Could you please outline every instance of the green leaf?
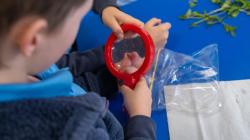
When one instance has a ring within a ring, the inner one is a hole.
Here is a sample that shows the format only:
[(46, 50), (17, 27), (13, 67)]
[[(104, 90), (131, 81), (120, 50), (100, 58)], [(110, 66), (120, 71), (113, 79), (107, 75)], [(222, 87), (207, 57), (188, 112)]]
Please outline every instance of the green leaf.
[(238, 11), (235, 11), (230, 15), (235, 18), (236, 17), (239, 15), (240, 11), (241, 10), (236, 10)]
[(192, 9), (188, 9), (188, 10), (185, 15), (188, 17), (191, 17), (192, 15)]
[(189, 0), (189, 8), (185, 14), (185, 15), (179, 17), (179, 18), (184, 19), (189, 19), (198, 20), (189, 25), (192, 27), (196, 27), (201, 24), (204, 23), (209, 27), (215, 24), (221, 24), (224, 26), (224, 30), (234, 36), (236, 35), (236, 27), (232, 26), (223, 22), (227, 18), (236, 18), (241, 12), (246, 14), (249, 15), (250, 15), (250, 0), (210, 0), (212, 4), (213, 3), (215, 4), (219, 7), (216, 9), (208, 12), (204, 11), (202, 12), (196, 11), (192, 11), (194, 10), (190, 9), (198, 5), (198, 0)]
[(226, 10), (227, 14), (232, 17), (237, 17), (240, 12), (240, 7), (236, 5), (232, 5), (231, 7)]
[(185, 15), (188, 19), (189, 18), (192, 16), (192, 9), (188, 9)]
[(187, 19), (191, 17), (192, 15), (192, 9), (188, 9), (186, 13), (178, 18), (182, 19)]
[(198, 0), (190, 0), (189, 3), (189, 7), (191, 7), (192, 8), (197, 6), (198, 2)]
[(213, 2), (211, 3), (216, 3), (217, 4), (223, 2), (220, 0), (210, 0)]
[(236, 27), (226, 24), (224, 24), (224, 27), (225, 31), (229, 33), (233, 36), (237, 35), (236, 34), (235, 31), (236, 31)]
[(248, 11), (250, 11), (250, 1), (244, 0), (242, 0), (241, 5), (241, 9)]
[(198, 18), (202, 18), (204, 16), (202, 14), (196, 11), (194, 11), (193, 13), (192, 11), (192, 16)]
[(178, 17), (183, 20), (187, 19), (185, 15), (181, 15), (181, 16)]
[(189, 26), (193, 27), (197, 27), (198, 25), (199, 24), (193, 23)]
[(231, 1), (230, 0), (226, 0), (222, 5), (221, 7), (222, 9), (226, 9), (230, 7), (231, 5)]
[(220, 18), (217, 16), (208, 16), (206, 22), (208, 25), (211, 25), (221, 22), (221, 18)]

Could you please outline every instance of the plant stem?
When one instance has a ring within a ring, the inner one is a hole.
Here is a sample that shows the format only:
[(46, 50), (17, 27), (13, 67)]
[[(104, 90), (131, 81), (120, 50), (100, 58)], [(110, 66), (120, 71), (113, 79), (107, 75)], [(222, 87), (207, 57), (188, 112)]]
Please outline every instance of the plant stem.
[(249, 15), (249, 12), (245, 11), (247, 10), (241, 9), (240, 12), (244, 13), (248, 15)]
[[(209, 17), (205, 17), (207, 18), (204, 18), (198, 21), (193, 23), (193, 24), (197, 25), (208, 20)], [(222, 12), (214, 15), (212, 16), (219, 16), (225, 13), (226, 12)], [(208, 15), (211, 16), (211, 15), (212, 14)], [(217, 12), (212, 12), (215, 13)]]
[(223, 8), (219, 8), (217, 9), (212, 11), (207, 14), (210, 15), (220, 12), (224, 10)]

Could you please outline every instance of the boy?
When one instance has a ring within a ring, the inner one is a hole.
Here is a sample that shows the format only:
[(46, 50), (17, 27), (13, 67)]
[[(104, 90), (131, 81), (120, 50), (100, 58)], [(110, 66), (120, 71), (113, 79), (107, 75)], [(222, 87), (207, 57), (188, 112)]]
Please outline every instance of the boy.
[[(13, 139), (44, 139), (48, 140), (53, 139), (70, 139), (74, 140), (83, 139), (124, 139), (122, 128), (112, 115), (107, 110), (107, 101), (94, 93), (88, 93), (82, 96), (69, 97), (73, 83), (71, 74), (65, 69), (60, 70), (54, 74), (46, 77), (39, 76), (36, 78), (29, 75), (35, 75), (49, 67), (59, 59), (72, 43), (75, 38), (81, 19), (89, 10), (92, 4), (92, 0), (26, 0), (22, 2), (18, 0), (1, 0), (0, 3), (0, 41), (0, 97), (1, 101), (0, 106), (0, 136), (2, 140)], [(150, 92), (143, 77), (138, 83), (134, 91), (125, 86), (119, 87), (124, 95), (126, 107), (131, 118), (128, 123), (125, 133), (125, 139), (155, 139), (153, 122), (149, 117), (151, 113), (151, 101)], [(141, 129), (135, 129), (135, 125), (141, 126)]]

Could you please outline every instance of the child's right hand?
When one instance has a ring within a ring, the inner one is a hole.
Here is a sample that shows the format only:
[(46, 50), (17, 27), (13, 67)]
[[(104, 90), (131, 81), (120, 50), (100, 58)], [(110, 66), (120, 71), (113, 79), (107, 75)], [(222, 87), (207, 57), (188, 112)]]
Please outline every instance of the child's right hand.
[(171, 24), (169, 23), (160, 23), (162, 22), (161, 20), (156, 18), (153, 18), (147, 22), (144, 27), (144, 28), (151, 36), (153, 40), (156, 47), (157, 48), (161, 48), (165, 46), (166, 45), (169, 34), (169, 29), (171, 28)]
[(134, 90), (131, 89), (125, 85), (123, 85), (120, 87), (120, 91), (123, 93), (125, 106), (128, 112), (130, 117), (141, 115), (150, 117), (151, 115), (151, 109), (152, 101), (151, 92), (148, 86), (147, 85), (145, 78), (141, 78), (138, 82)]

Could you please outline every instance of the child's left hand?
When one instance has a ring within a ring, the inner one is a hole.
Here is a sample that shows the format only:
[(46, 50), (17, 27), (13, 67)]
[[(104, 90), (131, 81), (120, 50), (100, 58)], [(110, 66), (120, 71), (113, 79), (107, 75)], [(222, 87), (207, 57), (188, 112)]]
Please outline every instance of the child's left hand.
[(169, 34), (169, 29), (171, 28), (171, 24), (169, 23), (162, 23), (161, 19), (153, 18), (147, 22), (144, 27), (144, 28), (151, 36), (153, 40), (157, 50), (157, 48), (161, 48), (165, 46), (166, 45)]
[(116, 35), (118, 38), (119, 39), (123, 39), (124, 37), (124, 33), (120, 26), (120, 25), (124, 23), (128, 23), (136, 25), (143, 28), (144, 24), (144, 23), (137, 19), (125, 13), (114, 7), (110, 7), (112, 6), (105, 8), (102, 13), (102, 19), (104, 24), (112, 29), (112, 30)]

